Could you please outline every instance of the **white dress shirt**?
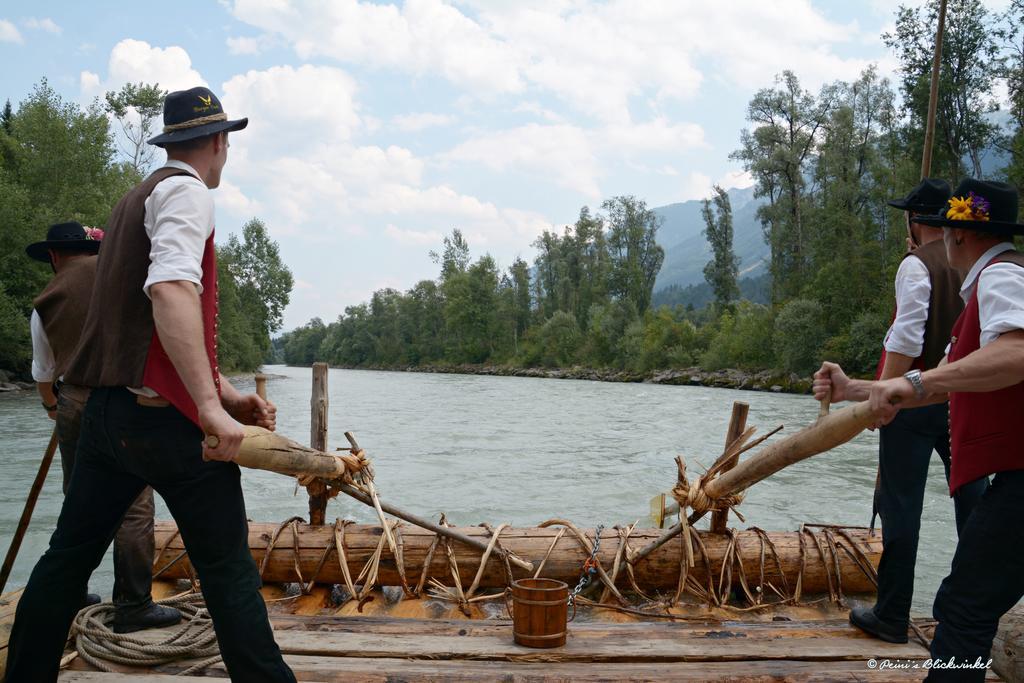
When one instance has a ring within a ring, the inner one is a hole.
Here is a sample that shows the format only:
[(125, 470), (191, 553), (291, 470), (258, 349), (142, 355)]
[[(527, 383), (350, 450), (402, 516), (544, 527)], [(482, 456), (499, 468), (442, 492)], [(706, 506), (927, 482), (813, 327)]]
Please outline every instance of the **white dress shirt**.
[(31, 371), (33, 380), (37, 382), (53, 382), (56, 374), (56, 361), (49, 340), (37, 311), (33, 309), (30, 320), (30, 328), (33, 353)]
[[(214, 230), (214, 202), (206, 185), (198, 179), (198, 173), (188, 163), (168, 159), (164, 166), (184, 170), (195, 175), (172, 176), (158, 183), (145, 202), (144, 226), (151, 243), (150, 264), (143, 288), (148, 297), (153, 284), (170, 281), (190, 281), (202, 292), (202, 263), (206, 242)], [(131, 391), (144, 396), (157, 397), (157, 393), (149, 387), (129, 387)]]
[(901, 261), (895, 279), (896, 305), (896, 316), (886, 336), (883, 344), (886, 351), (900, 354), (913, 358), (919, 357), (923, 351), (926, 324), (928, 316), (931, 292), (930, 276), (927, 268), (921, 259), (911, 254)]
[(1024, 268), (1012, 263), (998, 263), (986, 268), (985, 267), (994, 257), (1006, 251), (1014, 249), (1012, 242), (1003, 242), (988, 250), (975, 262), (965, 278), (960, 293), (965, 303), (969, 302), (975, 286), (978, 287), (979, 320), (981, 328), (980, 345), (982, 348), (1003, 333), (1024, 328)]
[(188, 281), (194, 283), (201, 293), (202, 261), (205, 245), (214, 228), (214, 202), (206, 185), (198, 179), (198, 173), (189, 164), (175, 160), (168, 160), (165, 166), (184, 170), (196, 175), (171, 176), (158, 184), (145, 202), (144, 226), (151, 243), (150, 264), (143, 291), (148, 295), (152, 284), (168, 281)]

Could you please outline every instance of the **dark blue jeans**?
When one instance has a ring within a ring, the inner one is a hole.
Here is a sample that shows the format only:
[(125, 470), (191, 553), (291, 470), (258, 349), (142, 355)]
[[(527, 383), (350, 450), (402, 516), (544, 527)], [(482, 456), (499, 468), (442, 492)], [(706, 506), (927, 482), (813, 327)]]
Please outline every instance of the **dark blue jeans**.
[[(907, 627), (913, 597), (915, 568), (925, 487), (932, 453), (937, 452), (942, 460), (948, 482), (950, 462), (947, 404), (942, 404), (900, 411), (892, 422), (880, 430), (879, 464), (880, 482), (878, 508), (882, 523), (883, 551), (878, 570), (878, 593), (874, 613), (881, 621), (902, 628)], [(987, 480), (983, 478), (962, 487), (954, 497), (956, 528), (959, 533), (987, 487)]]
[(190, 559), (198, 575), (226, 666), (233, 681), (295, 681), (276, 644), (260, 592), (260, 578), (248, 547), (248, 529), (238, 467), (232, 463), (204, 462), (201, 456), (201, 431), (174, 408), (140, 407), (134, 395), (124, 389), (94, 389), (86, 406), (72, 478), (50, 545), (35, 567), (19, 603), (9, 643), (8, 683), (56, 681), (61, 654), (72, 621), (83, 600), (89, 578), (109, 546), (125, 512), (147, 484), (163, 497), (178, 525)]
[[(973, 662), (980, 658), (983, 663), (988, 660), (1000, 617), (1024, 597), (1024, 469), (995, 474), (991, 484), (961, 532), (949, 574), (942, 582), (935, 598), (933, 613), (938, 622), (931, 648), (931, 657), (948, 662), (952, 656), (959, 662)], [(927, 681), (984, 681), (985, 669), (952, 670), (931, 669)]]

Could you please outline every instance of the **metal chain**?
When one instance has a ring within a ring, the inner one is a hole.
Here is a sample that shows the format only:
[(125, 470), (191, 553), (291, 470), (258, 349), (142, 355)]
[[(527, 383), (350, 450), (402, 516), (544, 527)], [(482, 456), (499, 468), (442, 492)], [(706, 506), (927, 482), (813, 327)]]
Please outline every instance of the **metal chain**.
[(568, 604), (573, 607), (576, 598), (591, 582), (593, 575), (597, 573), (597, 556), (599, 551), (601, 539), (601, 534), (604, 529), (604, 525), (597, 525), (594, 545), (590, 556), (583, 566), (583, 570), (579, 581), (575, 588), (570, 592), (568, 599)]

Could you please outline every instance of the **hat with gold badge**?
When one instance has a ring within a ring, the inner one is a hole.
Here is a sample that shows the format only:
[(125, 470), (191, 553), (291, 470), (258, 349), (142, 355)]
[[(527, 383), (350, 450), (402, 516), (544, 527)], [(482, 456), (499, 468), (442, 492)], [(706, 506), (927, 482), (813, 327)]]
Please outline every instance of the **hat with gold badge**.
[(164, 102), (163, 117), (164, 126), (161, 134), (147, 141), (150, 144), (162, 147), (166, 145), (224, 132), (229, 132), (244, 129), (248, 123), (248, 118), (229, 120), (217, 96), (206, 87), (197, 87), (188, 90), (172, 92), (167, 95)]

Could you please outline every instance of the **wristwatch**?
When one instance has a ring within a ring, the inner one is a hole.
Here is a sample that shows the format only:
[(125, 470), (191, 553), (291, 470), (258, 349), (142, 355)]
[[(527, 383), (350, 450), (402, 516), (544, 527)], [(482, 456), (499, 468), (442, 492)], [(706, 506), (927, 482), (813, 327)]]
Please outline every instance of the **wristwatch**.
[(46, 404), (45, 402), (41, 402), (43, 407), (47, 412), (51, 412), (56, 411), (58, 407), (56, 403), (51, 406)]
[(912, 385), (916, 398), (921, 399), (925, 398), (926, 394), (923, 383), (921, 370), (914, 369), (907, 372), (903, 375)]

